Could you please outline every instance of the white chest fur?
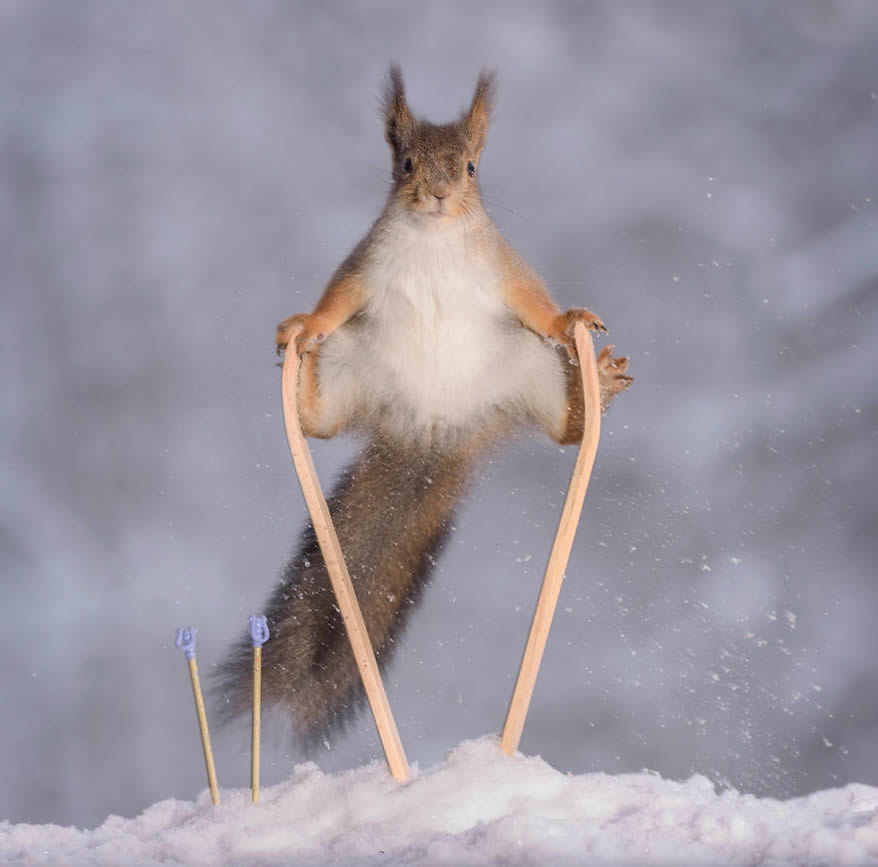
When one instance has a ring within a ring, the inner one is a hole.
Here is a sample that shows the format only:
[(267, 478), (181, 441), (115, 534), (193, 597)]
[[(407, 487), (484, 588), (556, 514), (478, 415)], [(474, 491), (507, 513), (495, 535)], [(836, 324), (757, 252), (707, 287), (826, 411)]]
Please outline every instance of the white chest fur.
[(484, 393), (502, 361), (510, 329), (510, 314), (503, 304), (496, 268), (477, 238), (470, 237), (460, 225), (413, 232), (406, 227), (391, 234), (377, 249), (365, 276), (373, 295), (365, 313), (376, 359), (389, 385), (414, 411), (419, 423), (460, 422), (484, 403)]
[(460, 224), (423, 228), (407, 224), (391, 227), (374, 241), (363, 276), (371, 298), (357, 327), (340, 329), (321, 349), (321, 372), (328, 389), (361, 406), (381, 424), (430, 428), (477, 423), (482, 414), (514, 402), (542, 402), (542, 392), (556, 400), (563, 390), (562, 377), (554, 352), (536, 335), (524, 328), (504, 303), (495, 249), (487, 237)]

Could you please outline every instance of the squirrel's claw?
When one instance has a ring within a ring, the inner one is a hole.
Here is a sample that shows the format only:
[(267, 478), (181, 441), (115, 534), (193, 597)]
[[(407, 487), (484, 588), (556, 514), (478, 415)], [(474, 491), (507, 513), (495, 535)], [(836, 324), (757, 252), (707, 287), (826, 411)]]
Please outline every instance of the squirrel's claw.
[(566, 312), (565, 316), (569, 317), (568, 333), (572, 336), (577, 321), (582, 321), (589, 330), (597, 334), (601, 333), (608, 334), (608, 330), (602, 320), (590, 311), (584, 309), (574, 308)]
[(293, 329), (295, 324), (297, 324), (297, 314), (284, 320), (277, 325), (275, 339), (277, 356), (281, 356), (293, 337)]
[(610, 345), (604, 347), (597, 357), (596, 364), (598, 372), (603, 405), (616, 394), (626, 391), (634, 381), (633, 377), (627, 375), (629, 357), (622, 357), (614, 358), (612, 354), (614, 347)]
[(296, 352), (300, 356), (313, 349), (324, 341), (326, 337), (325, 333), (314, 328), (317, 323), (311, 314), (295, 314), (282, 321), (277, 327), (275, 341), (278, 356), (288, 348), (292, 340)]
[(575, 324), (581, 321), (591, 331), (598, 333), (608, 333), (608, 330), (602, 320), (594, 313), (584, 308), (571, 308), (556, 317), (553, 327), (549, 336), (557, 338), (562, 336), (573, 337)]
[(595, 314), (584, 308), (571, 308), (566, 311), (557, 315), (547, 336), (552, 341), (565, 347), (572, 363), (577, 363), (574, 335), (575, 324), (580, 321), (591, 331), (595, 333), (609, 333), (602, 320)]

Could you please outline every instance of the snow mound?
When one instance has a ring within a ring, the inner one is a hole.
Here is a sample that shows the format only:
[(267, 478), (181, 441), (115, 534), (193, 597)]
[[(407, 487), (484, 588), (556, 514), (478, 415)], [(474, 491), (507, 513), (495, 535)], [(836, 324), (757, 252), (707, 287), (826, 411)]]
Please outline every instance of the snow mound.
[(249, 789), (223, 790), (221, 805), (213, 807), (205, 790), (196, 803), (173, 800), (161, 801), (133, 820), (112, 816), (92, 832), (50, 825), (0, 824), (0, 863), (11, 865), (275, 865), (482, 864), (673, 865), (878, 865), (878, 788), (855, 784), (788, 801), (757, 798), (732, 791), (718, 792), (702, 775), (677, 783), (647, 773), (613, 776), (604, 774), (564, 775), (536, 757), (505, 758), (494, 737), (460, 743), (441, 766), (418, 774), (408, 786), (395, 784), (381, 762), (338, 774), (326, 774), (310, 763), (296, 766), (288, 782), (262, 790), (260, 805), (251, 804)]

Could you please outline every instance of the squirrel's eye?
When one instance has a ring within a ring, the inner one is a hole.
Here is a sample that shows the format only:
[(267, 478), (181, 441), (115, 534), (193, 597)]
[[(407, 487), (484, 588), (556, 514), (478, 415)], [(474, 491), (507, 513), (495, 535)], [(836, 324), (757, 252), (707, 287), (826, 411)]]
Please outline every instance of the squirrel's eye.
[(475, 165), (470, 161), (467, 165), (467, 172), (470, 177), (473, 177), (475, 173)]
[(413, 168), (413, 164), (411, 158), (406, 158), (403, 164), (403, 171), (407, 174), (412, 172)]

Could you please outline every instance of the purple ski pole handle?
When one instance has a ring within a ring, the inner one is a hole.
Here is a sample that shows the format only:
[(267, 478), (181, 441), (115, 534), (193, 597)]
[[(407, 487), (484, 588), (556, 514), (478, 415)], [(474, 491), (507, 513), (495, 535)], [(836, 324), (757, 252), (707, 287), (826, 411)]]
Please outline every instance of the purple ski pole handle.
[(250, 632), (252, 643), (254, 648), (260, 647), (269, 639), (270, 635), (266, 617), (264, 616), (251, 615), (249, 619), (250, 627)]
[(177, 630), (175, 643), (177, 648), (182, 649), (188, 661), (195, 659), (195, 643), (197, 630), (193, 627), (184, 627)]

